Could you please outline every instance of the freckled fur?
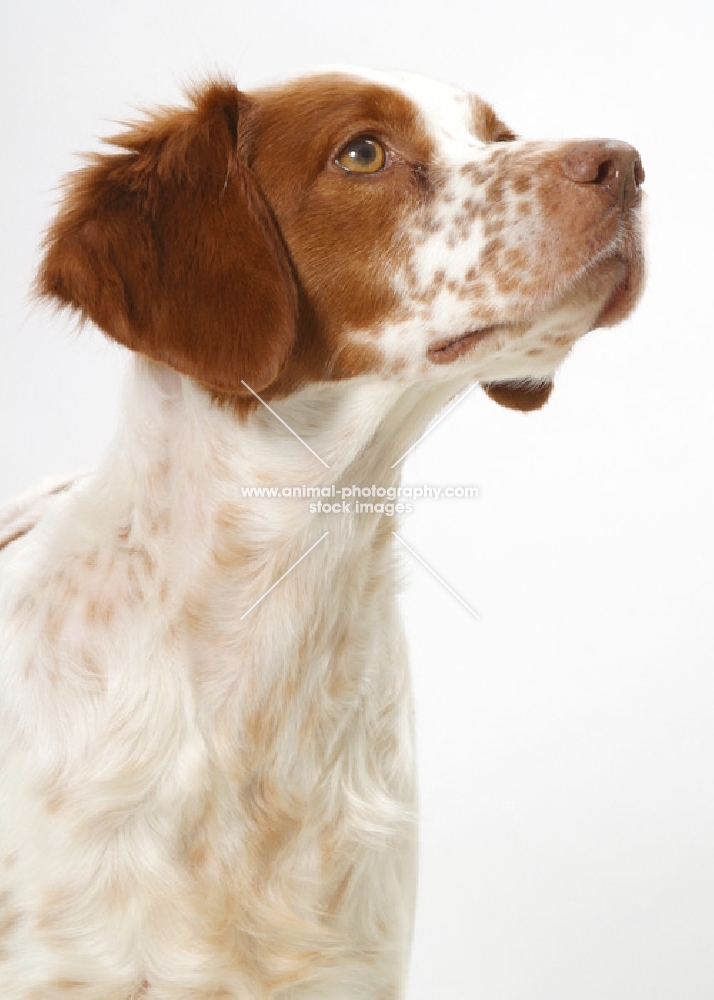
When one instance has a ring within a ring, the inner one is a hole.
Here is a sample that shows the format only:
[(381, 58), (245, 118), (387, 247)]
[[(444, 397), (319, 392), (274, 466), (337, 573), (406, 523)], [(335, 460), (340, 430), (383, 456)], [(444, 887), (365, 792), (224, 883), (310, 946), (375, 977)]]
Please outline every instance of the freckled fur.
[[(565, 177), (560, 165), (581, 147), (517, 139), (487, 104), (471, 95), (419, 77), (340, 70), (245, 94), (223, 80), (195, 89), (186, 108), (151, 114), (71, 178), (48, 237), (37, 288), (135, 351), (118, 435), (95, 473), (41, 487), (0, 514), (0, 993), (8, 1000), (397, 1000), (404, 995), (415, 895), (416, 812), (410, 679), (396, 601), (399, 575), (391, 535), (399, 523), (382, 515), (355, 518), (311, 515), (302, 498), (246, 499), (244, 485), (399, 485), (395, 462), (453, 396), (477, 379), (501, 405), (527, 411), (546, 403), (555, 370), (576, 339), (593, 327), (626, 273), (629, 286), (615, 319), (631, 309), (643, 282), (637, 208), (614, 212), (609, 194)], [(356, 179), (334, 164), (335, 155), (358, 134), (372, 134), (389, 149), (389, 165), (380, 175)], [(494, 330), (446, 364), (434, 357), (433, 346), (487, 325)], [(325, 468), (241, 384), (245, 378), (325, 462)], [(295, 563), (326, 530), (330, 535), (294, 569)]]

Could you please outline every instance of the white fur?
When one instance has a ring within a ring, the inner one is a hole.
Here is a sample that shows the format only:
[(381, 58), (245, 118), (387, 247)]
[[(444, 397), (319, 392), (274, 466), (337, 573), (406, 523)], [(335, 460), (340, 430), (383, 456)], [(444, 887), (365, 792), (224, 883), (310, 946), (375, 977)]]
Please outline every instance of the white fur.
[[(244, 819), (238, 789), (227, 787), (222, 775), (240, 771), (240, 733), (247, 702), (280, 699), (286, 671), (297, 671), (294, 702), (284, 703), (278, 757), (264, 762), (279, 796), (310, 804), (309, 818), (275, 871), (277, 922), (302, 921), (285, 936), (285, 965), (296, 951), (325, 950), (305, 965), (310, 997), (328, 999), (401, 995), (411, 930), (414, 877), (414, 790), (411, 707), (404, 644), (395, 603), (392, 545), (372, 546), (383, 519), (311, 515), (305, 499), (245, 500), (241, 484), (397, 483), (391, 465), (457, 386), (414, 389), (372, 377), (311, 388), (274, 408), (330, 465), (329, 472), (262, 407), (241, 427), (229, 413), (210, 405), (204, 391), (182, 377), (168, 395), (153, 364), (138, 359), (131, 376), (122, 430), (97, 473), (56, 497), (38, 526), (6, 549), (2, 565), (2, 795), (0, 855), (7, 916), (14, 918), (0, 966), (0, 994), (8, 1000), (24, 1000), (32, 986), (52, 998), (53, 982), (78, 981), (77, 996), (127, 1000), (146, 978), (154, 997), (272, 996), (259, 977), (238, 965), (226, 942), (202, 938), (206, 918), (181, 859), (181, 839), (192, 835), (210, 798), (213, 811), (225, 810), (234, 841), (214, 846), (241, 890), (251, 879), (241, 855)], [(340, 918), (333, 943), (321, 941), (320, 919), (326, 901), (315, 844), (335, 824), (340, 848), (360, 871)], [(331, 535), (241, 622), (240, 617), (326, 529)], [(317, 704), (323, 717), (310, 754), (297, 748), (297, 733)], [(95, 599), (117, 605), (111, 622), (87, 621), (87, 606)], [(244, 562), (217, 568), (211, 552), (228, 552), (238, 542)], [(345, 691), (331, 699), (323, 691), (334, 674), (345, 675)], [(186, 614), (196, 606), (204, 620), (187, 628)], [(308, 996), (296, 986), (275, 991), (275, 996)], [(148, 527), (170, 516), (156, 536)], [(134, 587), (141, 602), (126, 607)], [(168, 604), (158, 595), (168, 581)], [(234, 518), (236, 537), (224, 525)]]
[[(458, 249), (448, 246), (447, 231), (473, 184), (458, 174), (460, 164), (491, 155), (467, 128), (468, 100), (456, 90), (422, 80), (379, 76), (379, 81), (400, 87), (418, 103), (450, 177), (434, 215), (444, 224), (420, 244), (418, 220), (405, 219), (405, 233), (414, 236), (411, 273), (394, 275), (412, 309), (409, 319), (386, 323), (376, 334), (387, 359), (404, 362), (401, 374), (310, 385), (273, 408), (325, 462), (327, 469), (261, 405), (242, 422), (190, 380), (137, 357), (132, 368), (120, 431), (99, 470), (63, 490), (19, 506), (11, 523), (29, 530), (0, 554), (0, 995), (3, 999), (160, 1000), (398, 1000), (404, 993), (415, 893), (415, 801), (412, 711), (404, 640), (396, 606), (397, 574), (388, 518), (314, 515), (303, 498), (245, 499), (241, 486), (398, 484), (401, 468), (390, 468), (450, 397), (474, 380), (549, 376), (568, 349), (560, 344), (534, 361), (525, 350), (561, 325), (573, 340), (588, 329), (603, 303), (559, 305), (515, 333), (505, 331), (452, 365), (431, 365), (424, 354), (434, 338), (474, 327), (470, 305), (446, 289), (427, 303), (418, 298), (439, 267), (458, 283), (479, 259), (484, 238), (478, 224)], [(261, 601), (266, 591), (327, 531), (329, 535)]]

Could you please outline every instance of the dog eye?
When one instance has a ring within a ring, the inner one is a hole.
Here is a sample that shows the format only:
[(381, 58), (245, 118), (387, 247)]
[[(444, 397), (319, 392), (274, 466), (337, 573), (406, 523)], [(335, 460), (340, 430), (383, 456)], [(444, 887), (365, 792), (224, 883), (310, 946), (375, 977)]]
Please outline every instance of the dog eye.
[(372, 174), (382, 170), (386, 163), (386, 152), (381, 143), (370, 137), (362, 136), (353, 140), (341, 151), (336, 160), (339, 166), (349, 172), (365, 174)]

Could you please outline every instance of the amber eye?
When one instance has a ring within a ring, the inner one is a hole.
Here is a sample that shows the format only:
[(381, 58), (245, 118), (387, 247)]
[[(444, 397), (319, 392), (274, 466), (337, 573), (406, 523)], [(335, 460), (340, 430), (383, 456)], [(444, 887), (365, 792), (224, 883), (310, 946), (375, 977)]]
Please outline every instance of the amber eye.
[(386, 152), (383, 146), (375, 139), (363, 136), (352, 140), (339, 154), (336, 162), (344, 169), (350, 172), (364, 174), (372, 174), (378, 172), (386, 165)]

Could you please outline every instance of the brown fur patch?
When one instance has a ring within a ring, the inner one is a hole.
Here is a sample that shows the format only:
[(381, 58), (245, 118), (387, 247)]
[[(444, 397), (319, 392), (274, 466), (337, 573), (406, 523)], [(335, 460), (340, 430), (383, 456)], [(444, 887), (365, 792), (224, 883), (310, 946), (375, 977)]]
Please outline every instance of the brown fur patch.
[(1, 550), (14, 541), (22, 537), (30, 531), (34, 526), (34, 522), (20, 527), (6, 535), (0, 538), (0, 550)]
[[(349, 330), (375, 330), (383, 320), (399, 320), (402, 301), (391, 285), (390, 275), (404, 263), (408, 249), (401, 239), (404, 222), (430, 196), (423, 169), (434, 153), (412, 102), (394, 90), (337, 75), (305, 79), (289, 87), (257, 91), (250, 143), (250, 164), (256, 181), (271, 207), (289, 251), (299, 287), (299, 335), (290, 364), (271, 389), (271, 395), (285, 395), (301, 382), (316, 379), (349, 377), (382, 365), (381, 352), (350, 344)], [(353, 137), (367, 133), (381, 140), (389, 151), (388, 167), (374, 175), (351, 175), (333, 162), (337, 152)]]
[(215, 82), (194, 91), (190, 108), (158, 112), (110, 142), (124, 152), (94, 156), (87, 167), (70, 176), (62, 208), (49, 232), (37, 284), (38, 293), (75, 308), (119, 342), (217, 389), (244, 393), (243, 378), (257, 390), (272, 382), (290, 353), (295, 335), (297, 299), (289, 263), (270, 213), (243, 161), (244, 123), (253, 103), (230, 83)]
[(490, 105), (475, 95), (470, 95), (472, 128), (475, 135), (482, 141), (487, 143), (512, 141), (516, 139), (515, 133), (505, 125)]
[(512, 382), (496, 382), (492, 383), (484, 383), (483, 387), (489, 397), (504, 407), (526, 412), (542, 407), (547, 401), (553, 389), (553, 384), (549, 382), (542, 384), (524, 385)]

